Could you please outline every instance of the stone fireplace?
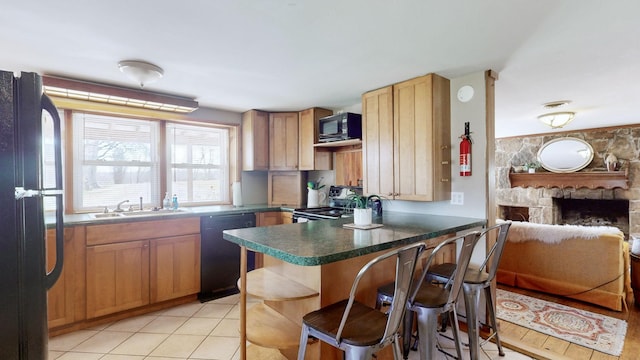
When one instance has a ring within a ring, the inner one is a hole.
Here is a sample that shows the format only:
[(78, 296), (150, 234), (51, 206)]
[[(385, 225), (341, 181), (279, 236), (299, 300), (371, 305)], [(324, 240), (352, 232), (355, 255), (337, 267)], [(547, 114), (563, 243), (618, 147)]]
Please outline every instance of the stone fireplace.
[[(614, 225), (622, 230), (628, 239), (629, 234), (640, 233), (640, 180), (635, 181), (640, 171), (640, 145), (637, 139), (640, 138), (640, 126), (588, 130), (577, 133), (566, 132), (549, 135), (539, 135), (496, 139), (496, 174), (497, 178), (496, 203), (498, 207), (497, 213), (500, 218), (548, 224)], [(617, 186), (609, 188), (597, 186), (569, 186), (565, 185), (529, 186), (512, 187), (509, 177), (512, 167), (535, 161), (537, 152), (542, 144), (559, 137), (573, 137), (583, 139), (594, 148), (594, 158), (589, 166), (575, 174), (579, 177), (587, 177), (591, 174), (606, 172), (604, 158), (609, 154), (614, 154), (625, 163), (624, 169), (627, 173), (628, 189)]]

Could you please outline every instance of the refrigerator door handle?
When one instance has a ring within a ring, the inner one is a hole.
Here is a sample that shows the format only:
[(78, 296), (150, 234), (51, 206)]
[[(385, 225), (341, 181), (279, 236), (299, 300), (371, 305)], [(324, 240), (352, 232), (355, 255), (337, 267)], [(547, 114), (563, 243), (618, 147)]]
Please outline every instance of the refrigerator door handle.
[(63, 207), (63, 198), (62, 191), (63, 187), (62, 176), (62, 159), (61, 136), (61, 120), (54, 104), (47, 95), (42, 94), (41, 101), (41, 105), (42, 109), (48, 111), (53, 120), (54, 131), (55, 171), (55, 189), (40, 190), (40, 195), (45, 196), (55, 196), (56, 200), (56, 260), (54, 268), (46, 276), (45, 280), (47, 289), (52, 287), (60, 276), (63, 267), (64, 257), (64, 230)]
[(20, 200), (24, 198), (30, 197), (45, 196), (49, 196), (62, 195), (64, 190), (51, 189), (35, 190), (28, 190), (21, 187), (15, 187), (15, 196), (16, 200)]

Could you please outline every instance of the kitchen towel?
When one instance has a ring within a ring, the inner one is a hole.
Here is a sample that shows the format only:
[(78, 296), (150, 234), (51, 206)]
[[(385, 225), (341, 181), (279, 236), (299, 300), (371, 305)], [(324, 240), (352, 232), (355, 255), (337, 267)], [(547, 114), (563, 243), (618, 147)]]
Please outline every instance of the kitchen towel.
[(241, 183), (239, 182), (234, 182), (232, 186), (233, 202), (233, 206), (238, 207), (243, 206)]

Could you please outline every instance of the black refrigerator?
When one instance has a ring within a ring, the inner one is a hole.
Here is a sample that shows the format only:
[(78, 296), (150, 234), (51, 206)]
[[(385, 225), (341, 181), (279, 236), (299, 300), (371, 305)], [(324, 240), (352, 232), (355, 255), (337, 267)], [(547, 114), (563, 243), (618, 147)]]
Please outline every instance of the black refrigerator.
[[(24, 72), (18, 75), (12, 72), (0, 71), (0, 216), (2, 227), (0, 233), (0, 335), (0, 359), (42, 360), (47, 358), (48, 331), (47, 326), (47, 290), (55, 283), (62, 269), (63, 259), (62, 177), (61, 166), (62, 162), (60, 137), (61, 125), (57, 110), (48, 97), (43, 94), (41, 77), (37, 74)], [(49, 207), (55, 206), (55, 215), (49, 216), (56, 226), (56, 263), (51, 272), (47, 274), (45, 238), (47, 226), (55, 225), (45, 223), (45, 200)], [(46, 155), (48, 148), (53, 148), (53, 185), (45, 187), (45, 172), (50, 173), (52, 159)], [(53, 134), (53, 141), (44, 141), (43, 130)]]

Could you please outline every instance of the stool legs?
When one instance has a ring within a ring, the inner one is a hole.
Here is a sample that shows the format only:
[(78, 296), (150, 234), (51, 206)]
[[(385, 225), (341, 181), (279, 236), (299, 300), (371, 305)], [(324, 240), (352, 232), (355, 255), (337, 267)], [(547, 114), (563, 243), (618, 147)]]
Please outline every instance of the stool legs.
[(306, 351), (306, 347), (308, 339), (309, 333), (309, 328), (305, 325), (303, 324), (300, 338), (299, 349), (297, 360), (304, 360)]
[(418, 323), (418, 348), (421, 360), (425, 360), (436, 359), (438, 351), (437, 347), (438, 325), (438, 317), (441, 313), (445, 317), (448, 313), (451, 318), (452, 328), (454, 337), (454, 341), (456, 348), (456, 352), (458, 359), (462, 359), (462, 352), (460, 344), (457, 311), (453, 311), (442, 313), (442, 309), (438, 308), (429, 309), (431, 308), (416, 307), (414, 309), (417, 315)]
[(477, 312), (478, 310), (480, 299), (480, 286), (464, 283), (463, 286), (463, 291), (464, 295), (467, 320), (468, 335), (469, 341), (470, 359), (475, 360), (479, 359), (479, 347), (480, 349), (479, 340), (479, 321)]
[(473, 360), (479, 359), (480, 344), (478, 311), (480, 302), (480, 293), (483, 288), (487, 304), (487, 309), (489, 313), (490, 326), (493, 330), (493, 333), (496, 338), (496, 342), (500, 357), (504, 355), (499, 337), (496, 318), (494, 308), (495, 301), (490, 286), (485, 287), (481, 284), (473, 284), (463, 283), (463, 289), (467, 319), (468, 333), (469, 341), (470, 359)]
[(495, 335), (496, 343), (498, 350), (499, 356), (506, 356), (502, 348), (501, 342), (499, 337), (498, 326), (495, 311), (495, 291), (491, 291), (493, 286), (489, 286), (484, 288), (488, 311), (489, 311), (490, 320), (492, 323), (492, 327)]

